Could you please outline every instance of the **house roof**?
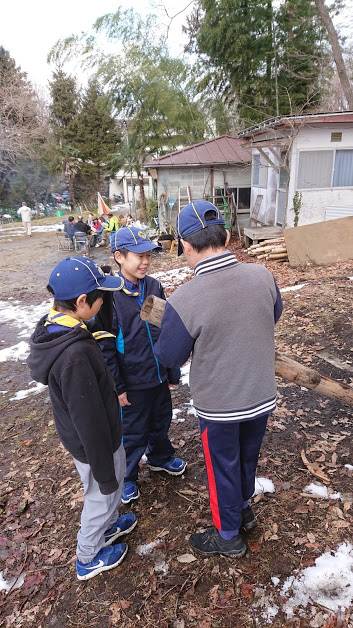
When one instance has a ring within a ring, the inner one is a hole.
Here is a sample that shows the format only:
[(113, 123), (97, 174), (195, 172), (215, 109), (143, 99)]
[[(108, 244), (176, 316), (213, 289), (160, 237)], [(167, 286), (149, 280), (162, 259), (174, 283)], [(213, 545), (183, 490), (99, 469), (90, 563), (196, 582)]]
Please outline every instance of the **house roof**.
[(343, 111), (341, 112), (325, 112), (297, 115), (280, 116), (267, 119), (263, 122), (248, 128), (242, 131), (237, 135), (242, 138), (249, 138), (270, 128), (288, 128), (299, 125), (314, 124), (336, 124), (349, 123), (353, 124), (353, 111)]
[(156, 159), (145, 162), (144, 167), (152, 168), (169, 167), (204, 166), (221, 165), (227, 165), (251, 162), (251, 156), (249, 148), (243, 146), (243, 141), (230, 135), (224, 135), (217, 138), (201, 142), (173, 152)]

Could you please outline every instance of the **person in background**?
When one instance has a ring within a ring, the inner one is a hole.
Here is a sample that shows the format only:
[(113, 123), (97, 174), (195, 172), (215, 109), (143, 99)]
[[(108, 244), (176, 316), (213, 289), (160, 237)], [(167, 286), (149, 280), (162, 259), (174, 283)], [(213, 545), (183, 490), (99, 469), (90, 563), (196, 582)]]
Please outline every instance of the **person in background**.
[(92, 228), (92, 225), (95, 217), (94, 216), (91, 212), (88, 214), (87, 223), (90, 228)]
[(224, 220), (217, 207), (208, 201), (196, 200), (183, 207), (178, 217), (179, 254), (183, 252), (189, 265), (194, 268), (195, 277), (177, 289), (168, 299), (155, 351), (161, 363), (168, 368), (182, 366), (191, 355), (190, 380), (190, 392), (199, 421), (209, 487), (210, 505), (214, 527), (191, 535), (190, 541), (192, 548), (207, 556), (216, 554), (237, 557), (243, 556), (248, 549), (240, 531), (247, 531), (255, 527), (256, 519), (249, 502), (255, 490), (255, 477), (259, 454), (269, 416), (276, 406), (274, 327), (282, 312), (281, 295), (272, 274), (263, 265), (240, 263), (227, 247), (230, 235), (225, 228)]
[(74, 216), (69, 216), (67, 220), (64, 224), (64, 230), (65, 236), (71, 240), (71, 242), (73, 242), (74, 232), (75, 234), (75, 229)]
[(104, 227), (106, 233), (110, 235), (112, 233), (116, 231), (120, 228), (120, 222), (119, 217), (115, 215), (112, 212), (107, 215), (108, 221)]
[(94, 218), (91, 226), (91, 230), (93, 235), (92, 242), (92, 246), (98, 247), (101, 245), (103, 232), (103, 226), (99, 218)]
[(91, 231), (91, 229), (87, 223), (83, 221), (83, 216), (78, 216), (78, 219), (74, 226), (75, 230), (75, 232), (85, 233), (86, 235), (90, 235)]
[(18, 208), (17, 214), (21, 217), (23, 226), (25, 233), (27, 236), (31, 237), (31, 229), (32, 209), (27, 206), (26, 205), (24, 201), (23, 200), (22, 205), (19, 209)]

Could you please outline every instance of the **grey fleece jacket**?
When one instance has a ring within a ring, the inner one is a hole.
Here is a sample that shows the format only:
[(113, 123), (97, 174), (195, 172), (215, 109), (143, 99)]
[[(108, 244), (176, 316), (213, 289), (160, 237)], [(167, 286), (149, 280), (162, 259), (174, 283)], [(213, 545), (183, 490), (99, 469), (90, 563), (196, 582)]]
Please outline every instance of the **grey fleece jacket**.
[(240, 421), (252, 419), (271, 412), (275, 407), (276, 401), (274, 326), (282, 311), (282, 301), (273, 276), (263, 265), (239, 263), (232, 253), (225, 250), (224, 254), (205, 259), (196, 266), (194, 278), (176, 290), (168, 300), (162, 324), (161, 333), (155, 348), (160, 361), (166, 368), (184, 364), (191, 353), (190, 385), (193, 402), (199, 417), (216, 421)]

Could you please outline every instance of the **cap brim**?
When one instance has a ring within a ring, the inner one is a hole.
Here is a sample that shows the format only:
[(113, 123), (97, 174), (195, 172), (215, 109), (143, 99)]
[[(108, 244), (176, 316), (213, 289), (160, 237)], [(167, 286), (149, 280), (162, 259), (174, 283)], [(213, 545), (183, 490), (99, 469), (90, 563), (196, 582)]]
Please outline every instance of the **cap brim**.
[(149, 252), (153, 250), (158, 249), (160, 248), (158, 244), (151, 241), (146, 241), (142, 243), (135, 245), (130, 245), (119, 247), (134, 253), (142, 253)]
[(124, 285), (124, 281), (122, 277), (118, 276), (116, 276), (106, 275), (106, 276), (98, 278), (97, 281), (99, 285), (99, 289), (103, 290), (104, 291), (113, 291), (120, 290), (122, 289)]

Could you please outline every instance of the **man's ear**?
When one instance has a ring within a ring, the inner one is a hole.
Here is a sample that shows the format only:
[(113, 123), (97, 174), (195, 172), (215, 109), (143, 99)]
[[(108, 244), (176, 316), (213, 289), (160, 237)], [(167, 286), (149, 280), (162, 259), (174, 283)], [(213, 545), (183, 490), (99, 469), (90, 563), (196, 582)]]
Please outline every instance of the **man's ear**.
[(226, 229), (227, 234), (227, 238), (225, 243), (225, 247), (227, 247), (229, 243), (231, 237), (231, 233), (230, 230)]
[(78, 308), (86, 305), (87, 294), (81, 294), (76, 300), (76, 308)]
[(188, 242), (182, 239), (181, 238), (181, 242), (183, 249), (184, 253), (187, 255), (188, 255), (192, 252), (193, 248), (191, 244)]

